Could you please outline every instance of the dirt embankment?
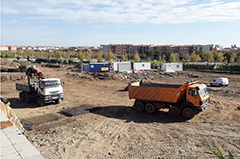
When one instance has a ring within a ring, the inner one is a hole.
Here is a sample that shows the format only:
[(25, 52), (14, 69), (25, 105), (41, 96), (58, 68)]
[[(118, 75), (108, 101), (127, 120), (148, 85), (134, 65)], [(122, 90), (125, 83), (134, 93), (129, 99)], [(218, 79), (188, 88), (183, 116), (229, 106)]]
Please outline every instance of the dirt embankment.
[[(15, 82), (8, 80), (1, 83), (2, 90), (12, 103), (11, 106), (23, 123), (29, 126), (27, 137), (30, 141), (41, 153), (46, 158), (202, 158), (214, 158), (214, 155), (204, 146), (215, 148), (218, 146), (225, 156), (228, 155), (228, 151), (232, 152), (235, 158), (240, 158), (240, 110), (238, 109), (240, 101), (239, 94), (226, 92), (229, 90), (237, 92), (240, 87), (240, 82), (235, 81), (231, 83), (231, 79), (235, 79), (239, 76), (233, 75), (226, 75), (230, 80), (230, 85), (224, 88), (216, 87), (211, 89), (216, 90), (220, 89), (225, 91), (209, 91), (211, 99), (211, 106), (205, 111), (198, 114), (191, 120), (185, 120), (182, 116), (174, 117), (170, 116), (165, 108), (153, 114), (148, 114), (145, 112), (138, 112), (132, 108), (134, 100), (128, 100), (128, 92), (124, 90), (130, 80), (112, 80), (107, 79), (101, 80), (95, 76), (65, 71), (58, 71), (48, 68), (41, 68), (45, 76), (54, 77), (59, 77), (65, 82), (64, 91), (64, 100), (59, 104), (49, 103), (42, 107), (38, 107), (37, 104), (20, 102), (18, 98), (18, 92), (14, 90), (14, 84)], [(175, 83), (184, 83), (188, 80), (193, 79), (187, 75), (191, 74), (196, 77), (194, 79), (207, 84), (214, 77), (223, 75), (194, 72), (187, 72), (179, 73), (175, 76), (163, 75), (158, 72), (151, 71), (145, 75), (122, 75), (127, 76), (145, 76), (159, 77), (150, 79), (162, 82)]]

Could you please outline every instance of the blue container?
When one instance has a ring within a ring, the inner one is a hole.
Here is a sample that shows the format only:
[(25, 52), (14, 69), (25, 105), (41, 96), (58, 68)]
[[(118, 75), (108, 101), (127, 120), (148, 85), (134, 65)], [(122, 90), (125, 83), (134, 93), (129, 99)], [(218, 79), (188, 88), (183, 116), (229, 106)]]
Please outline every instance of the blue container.
[(89, 71), (89, 64), (82, 64), (82, 71)]
[(110, 65), (107, 63), (90, 63), (89, 66), (89, 72), (109, 72), (110, 70)]

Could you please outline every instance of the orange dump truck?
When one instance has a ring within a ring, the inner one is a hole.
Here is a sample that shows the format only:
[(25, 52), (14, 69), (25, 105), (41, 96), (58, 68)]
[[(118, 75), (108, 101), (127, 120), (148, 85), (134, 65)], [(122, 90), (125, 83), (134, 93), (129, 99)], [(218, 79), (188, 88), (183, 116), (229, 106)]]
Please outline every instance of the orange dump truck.
[(198, 113), (205, 110), (210, 106), (209, 103), (210, 98), (207, 91), (205, 84), (196, 84), (196, 82), (190, 81), (182, 85), (172, 84), (151, 83), (140, 81), (141, 82), (130, 83), (128, 84), (129, 96), (130, 99), (135, 99), (134, 107), (139, 111), (145, 110), (149, 113), (152, 113), (162, 108), (169, 108), (169, 115), (176, 116), (182, 114), (185, 118), (189, 119), (194, 117)]

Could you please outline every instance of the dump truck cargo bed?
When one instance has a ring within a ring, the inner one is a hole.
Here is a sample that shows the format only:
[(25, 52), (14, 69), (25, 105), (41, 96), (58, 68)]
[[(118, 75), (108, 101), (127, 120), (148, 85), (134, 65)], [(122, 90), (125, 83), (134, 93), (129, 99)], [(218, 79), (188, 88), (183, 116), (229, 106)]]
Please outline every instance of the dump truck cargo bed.
[(129, 98), (132, 99), (149, 100), (153, 101), (157, 101), (166, 102), (175, 103), (180, 100), (180, 99), (184, 93), (184, 91), (186, 88), (187, 84), (182, 85), (172, 84), (168, 84), (150, 83), (136, 82), (134, 83), (129, 83), (128, 87), (129, 91)]
[(29, 92), (33, 92), (35, 89), (35, 84), (33, 83), (27, 84), (29, 83), (16, 83), (16, 90), (20, 91)]

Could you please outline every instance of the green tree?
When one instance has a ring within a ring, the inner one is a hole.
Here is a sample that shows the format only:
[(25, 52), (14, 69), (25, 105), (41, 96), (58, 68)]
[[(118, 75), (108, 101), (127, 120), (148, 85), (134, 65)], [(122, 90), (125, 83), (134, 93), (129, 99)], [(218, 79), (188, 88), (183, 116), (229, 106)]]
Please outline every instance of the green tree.
[(193, 52), (190, 57), (190, 61), (193, 62), (198, 62), (200, 59), (199, 55), (198, 55), (194, 52)]
[(103, 57), (102, 59), (103, 51), (101, 50), (97, 53), (96, 57), (98, 61), (102, 61)]
[(169, 62), (175, 62), (175, 57), (174, 53), (171, 53), (170, 56)]
[(215, 62), (216, 61), (217, 61), (219, 53), (217, 52), (212, 52), (212, 54)]
[(135, 62), (139, 62), (140, 60), (140, 58), (137, 52), (134, 56), (134, 60)]
[(225, 59), (226, 59), (228, 63), (232, 61), (233, 60), (235, 56), (233, 52), (227, 51), (229, 52), (227, 52), (223, 55)]
[(237, 59), (238, 66), (240, 63), (240, 52), (239, 50), (236, 56), (238, 57), (236, 57)]

